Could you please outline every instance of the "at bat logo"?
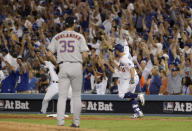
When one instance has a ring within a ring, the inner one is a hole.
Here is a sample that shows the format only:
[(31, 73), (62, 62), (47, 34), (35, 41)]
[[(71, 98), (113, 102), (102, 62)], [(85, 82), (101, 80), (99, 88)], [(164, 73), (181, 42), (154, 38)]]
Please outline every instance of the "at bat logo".
[(167, 113), (180, 112), (192, 112), (192, 103), (190, 102), (164, 102), (163, 105), (163, 111)]
[(99, 102), (88, 101), (87, 103), (87, 107), (86, 110), (91, 111), (107, 111), (112, 112), (113, 110), (113, 105), (110, 101), (109, 103)]
[(175, 104), (174, 111), (185, 112), (192, 112), (192, 103), (188, 102), (175, 102)]
[(27, 101), (22, 102), (19, 100), (5, 100), (4, 107), (4, 109), (19, 110), (29, 110), (30, 109), (29, 106), (29, 102)]

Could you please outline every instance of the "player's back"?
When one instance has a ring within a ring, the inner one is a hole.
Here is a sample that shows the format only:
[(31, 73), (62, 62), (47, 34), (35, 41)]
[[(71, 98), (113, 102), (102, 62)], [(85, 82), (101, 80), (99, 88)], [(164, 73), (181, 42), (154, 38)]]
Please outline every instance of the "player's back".
[(57, 51), (57, 58), (58, 63), (63, 61), (64, 62), (78, 62), (82, 63), (82, 57), (81, 52), (83, 52), (85, 50), (84, 43), (86, 43), (85, 40), (85, 38), (80, 34), (74, 31), (64, 31), (58, 34), (53, 38), (52, 42), (54, 42), (56, 47), (55, 47)]

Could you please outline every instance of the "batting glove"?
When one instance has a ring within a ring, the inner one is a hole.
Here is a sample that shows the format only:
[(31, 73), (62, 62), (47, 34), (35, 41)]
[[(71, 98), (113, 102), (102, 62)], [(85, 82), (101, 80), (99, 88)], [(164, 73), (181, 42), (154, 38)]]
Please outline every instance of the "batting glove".
[(135, 83), (134, 78), (131, 78), (130, 82), (129, 80), (129, 84), (134, 84)]

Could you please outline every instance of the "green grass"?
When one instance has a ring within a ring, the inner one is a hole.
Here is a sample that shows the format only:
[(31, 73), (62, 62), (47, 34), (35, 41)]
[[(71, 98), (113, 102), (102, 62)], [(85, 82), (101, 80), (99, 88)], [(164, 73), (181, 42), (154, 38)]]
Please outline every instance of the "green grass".
[[(111, 120), (109, 119), (117, 118), (121, 118), (126, 119), (124, 118), (129, 118), (129, 116), (121, 116), (115, 115), (111, 116), (97, 115), (91, 115), (88, 117), (101, 118), (105, 118), (105, 120), (81, 120), (81, 128), (94, 129), (98, 129), (109, 131), (191, 131), (192, 129), (192, 118), (190, 117), (151, 117), (147, 116), (143, 118), (145, 119), (133, 120), (118, 120), (120, 119), (115, 120)], [(57, 123), (56, 119), (1, 119), (1, 117), (0, 117), (0, 121), (6, 121), (23, 122), (41, 124), (56, 125)], [(72, 120), (65, 120), (65, 126), (69, 126), (71, 124)], [(84, 114), (82, 117), (85, 116)]]

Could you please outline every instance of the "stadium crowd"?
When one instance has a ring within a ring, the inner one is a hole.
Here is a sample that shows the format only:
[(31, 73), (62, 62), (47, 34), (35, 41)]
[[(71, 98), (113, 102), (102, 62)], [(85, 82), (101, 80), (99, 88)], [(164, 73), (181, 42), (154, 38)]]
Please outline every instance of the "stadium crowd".
[(2, 0), (0, 3), (0, 49), (1, 53), (0, 60), (0, 71), (1, 93), (45, 93), (50, 82), (49, 77), (48, 70), (43, 64), (47, 58), (46, 54), (48, 46), (53, 36), (65, 29), (65, 18), (70, 15), (75, 16), (78, 23), (76, 30), (84, 34), (90, 50), (88, 63), (84, 67), (83, 85), (82, 92), (86, 93), (107, 94), (117, 94), (118, 90), (118, 75), (115, 70), (118, 68), (114, 61), (113, 46), (118, 43), (129, 47), (129, 51), (135, 64), (135, 67), (140, 78), (140, 81), (137, 87), (137, 92), (144, 92), (147, 94), (168, 95), (191, 95), (192, 93), (192, 38), (192, 4), (191, 0), (29, 0)]

